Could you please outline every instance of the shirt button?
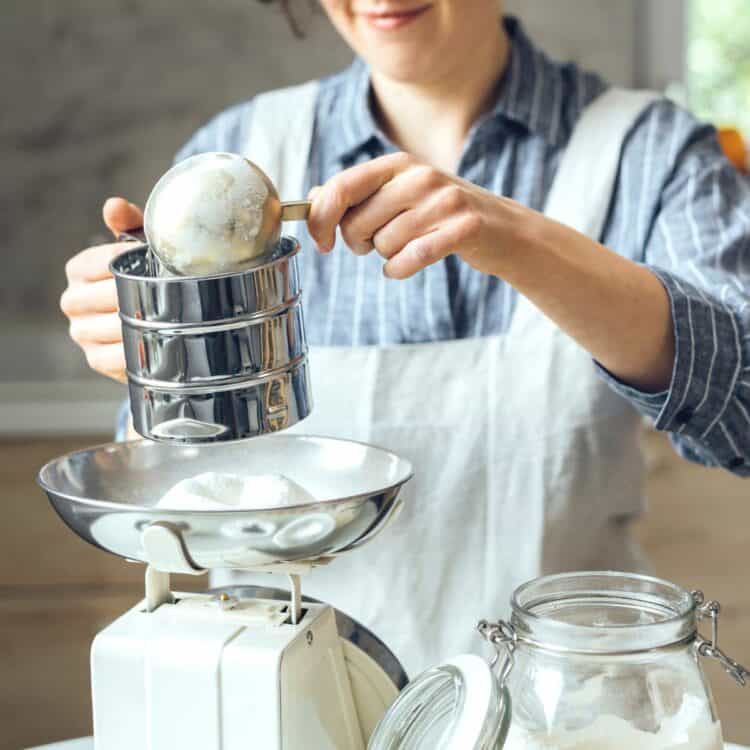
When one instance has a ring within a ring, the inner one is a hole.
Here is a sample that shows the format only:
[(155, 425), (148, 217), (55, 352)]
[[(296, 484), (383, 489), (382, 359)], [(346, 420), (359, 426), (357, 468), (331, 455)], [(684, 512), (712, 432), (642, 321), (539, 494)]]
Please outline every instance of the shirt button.
[(690, 407), (685, 407), (678, 412), (675, 416), (675, 420), (680, 424), (685, 424), (690, 421), (694, 414), (694, 410)]
[(728, 464), (728, 468), (734, 470), (745, 466), (745, 461), (742, 457), (736, 456), (730, 460)]

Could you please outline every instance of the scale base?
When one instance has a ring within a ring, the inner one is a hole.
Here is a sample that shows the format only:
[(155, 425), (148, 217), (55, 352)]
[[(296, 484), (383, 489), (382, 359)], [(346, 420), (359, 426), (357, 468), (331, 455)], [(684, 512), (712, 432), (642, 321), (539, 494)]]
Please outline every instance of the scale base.
[(333, 609), (326, 604), (306, 603), (299, 624), (291, 624), (289, 603), (263, 599), (231, 599), (199, 594), (174, 594), (174, 601), (149, 612), (145, 599), (97, 635), (91, 650), (95, 750), (129, 750), (145, 748), (192, 750), (248, 750), (260, 747), (269, 750), (363, 750), (375, 726), (397, 695), (397, 688), (377, 663), (350, 643), (339, 638)]

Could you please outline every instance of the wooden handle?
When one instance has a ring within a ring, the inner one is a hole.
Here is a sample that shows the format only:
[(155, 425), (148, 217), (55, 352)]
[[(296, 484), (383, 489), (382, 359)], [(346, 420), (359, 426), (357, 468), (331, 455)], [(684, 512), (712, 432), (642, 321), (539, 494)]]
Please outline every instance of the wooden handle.
[(281, 221), (295, 221), (306, 220), (309, 215), (311, 205), (311, 201), (299, 201), (281, 202)]

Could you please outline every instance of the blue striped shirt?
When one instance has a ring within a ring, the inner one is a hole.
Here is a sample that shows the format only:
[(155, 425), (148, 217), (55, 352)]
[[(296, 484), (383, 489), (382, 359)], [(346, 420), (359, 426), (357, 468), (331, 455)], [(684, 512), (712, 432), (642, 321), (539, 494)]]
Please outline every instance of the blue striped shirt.
[[(750, 181), (734, 169), (720, 152), (714, 129), (665, 99), (650, 106), (631, 131), (623, 148), (615, 193), (601, 241), (620, 254), (648, 267), (662, 282), (670, 297), (676, 336), (676, 361), (669, 390), (651, 395), (627, 386), (599, 368), (611, 386), (669, 434), (680, 453), (689, 459), (750, 476)], [(374, 253), (363, 258), (340, 250), (327, 257), (318, 255), (310, 238), (303, 233), (301, 258), (307, 335), (313, 345), (345, 346), (423, 342), (497, 334), (507, 330), (518, 294), (499, 278), (480, 273), (451, 256), (405, 281), (387, 280), (381, 273), (382, 260)], [(541, 211), (563, 152), (583, 108), (607, 88), (597, 75), (551, 60), (531, 43), (516, 19), (505, 18), (512, 50), (492, 107), (470, 128), (456, 172), (463, 178)], [(359, 59), (349, 69), (321, 82), (307, 176), (308, 188), (353, 165), (396, 150), (379, 127), (371, 111), (369, 70)], [(253, 105), (252, 100), (227, 109), (198, 131), (178, 154), (178, 160), (202, 151), (242, 151)]]

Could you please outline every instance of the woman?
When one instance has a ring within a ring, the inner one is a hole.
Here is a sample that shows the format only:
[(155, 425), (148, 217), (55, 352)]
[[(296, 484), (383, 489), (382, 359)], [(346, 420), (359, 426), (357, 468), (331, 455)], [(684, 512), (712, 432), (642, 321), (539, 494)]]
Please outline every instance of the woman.
[[(515, 19), (500, 20), (497, 0), (320, 0), (331, 20), (360, 57), (348, 71), (309, 86), (259, 97), (221, 113), (189, 141), (177, 159), (204, 151), (239, 151), (265, 167), (287, 198), (309, 189), (313, 199), (307, 232), (301, 232), (304, 302), (316, 406), (303, 431), (340, 435), (383, 445), (414, 460), (416, 472), (402, 514), (380, 540), (311, 575), (305, 589), (365, 621), (414, 672), (453, 652), (479, 647), (471, 628), (476, 619), (502, 611), (515, 584), (546, 571), (643, 566), (627, 530), (642, 507), (642, 469), (638, 447), (640, 415), (651, 416), (686, 458), (750, 475), (750, 309), (747, 302), (750, 185), (721, 156), (713, 131), (664, 99), (609, 89), (597, 76), (551, 61), (530, 42)], [(119, 243), (85, 250), (70, 261), (62, 306), (93, 369), (125, 380), (115, 293), (106, 264), (127, 246)], [(105, 203), (104, 220), (115, 233), (140, 226), (141, 210), (118, 198)]]

